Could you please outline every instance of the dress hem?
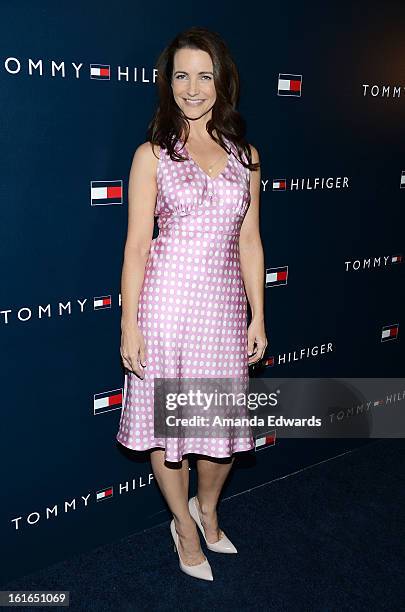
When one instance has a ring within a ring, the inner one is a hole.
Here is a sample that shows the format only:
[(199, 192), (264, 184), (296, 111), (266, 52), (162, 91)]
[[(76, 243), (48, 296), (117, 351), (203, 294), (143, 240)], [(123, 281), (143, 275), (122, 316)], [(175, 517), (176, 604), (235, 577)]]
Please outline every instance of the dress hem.
[[(254, 443), (250, 448), (242, 449), (233, 451), (230, 455), (213, 455), (206, 453), (201, 452), (191, 451), (184, 452), (179, 460), (169, 459), (165, 457), (165, 461), (170, 462), (177, 463), (181, 461), (185, 455), (201, 455), (209, 457), (221, 459), (224, 458), (231, 458), (235, 453), (244, 452), (248, 452), (255, 449)], [(152, 446), (148, 446), (144, 448), (136, 448), (123, 443), (122, 441), (117, 438), (116, 439), (119, 443), (126, 448), (139, 452), (144, 452), (150, 450), (159, 448), (166, 451), (166, 447), (158, 444)]]

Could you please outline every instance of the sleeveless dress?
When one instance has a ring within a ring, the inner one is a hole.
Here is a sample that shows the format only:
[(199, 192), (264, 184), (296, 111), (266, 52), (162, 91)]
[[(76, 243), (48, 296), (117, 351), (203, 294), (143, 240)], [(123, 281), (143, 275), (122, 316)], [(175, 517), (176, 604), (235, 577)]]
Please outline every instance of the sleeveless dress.
[(248, 382), (247, 301), (241, 271), (239, 255), (239, 236), (242, 223), (250, 203), (250, 171), (235, 157), (237, 150), (233, 143), (226, 139), (226, 143), (231, 150), (224, 171), (212, 178), (191, 158), (183, 141), (177, 140), (175, 147), (187, 160), (179, 163), (171, 159), (166, 149), (161, 148), (157, 171), (157, 196), (155, 210), (159, 233), (152, 241), (138, 303), (138, 325), (142, 332), (146, 346), (146, 365), (143, 379), (126, 369), (125, 374), (122, 411), (116, 439), (125, 447), (140, 451), (158, 447), (165, 449), (165, 461), (178, 462), (189, 452), (218, 458), (229, 457), (235, 452), (254, 449), (254, 439), (250, 429), (245, 437), (232, 435), (219, 438), (190, 438), (154, 437), (154, 378), (237, 378)]

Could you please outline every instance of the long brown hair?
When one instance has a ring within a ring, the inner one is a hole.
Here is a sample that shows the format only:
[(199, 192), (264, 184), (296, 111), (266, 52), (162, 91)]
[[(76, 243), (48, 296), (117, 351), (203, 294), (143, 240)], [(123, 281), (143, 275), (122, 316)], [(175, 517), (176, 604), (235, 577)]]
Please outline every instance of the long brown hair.
[[(223, 148), (229, 153), (224, 138), (232, 141), (238, 152), (240, 162), (251, 170), (259, 169), (259, 163), (252, 163), (251, 151), (245, 136), (246, 128), (245, 120), (236, 108), (239, 100), (240, 80), (236, 65), (229, 52), (227, 46), (218, 33), (202, 27), (194, 26), (178, 34), (161, 53), (156, 63), (157, 75), (157, 83), (159, 102), (153, 117), (148, 126), (147, 133), (147, 140), (167, 150), (171, 158), (176, 161), (186, 160), (174, 149), (183, 132), (188, 140), (189, 130), (189, 123), (174, 99), (171, 86), (175, 52), (182, 48), (199, 49), (205, 51), (210, 55), (213, 65), (214, 81), (216, 92), (216, 100), (212, 110), (212, 117), (207, 123), (206, 128), (211, 137)], [(244, 162), (243, 153), (246, 158), (248, 163)], [(214, 129), (219, 138), (213, 135)]]

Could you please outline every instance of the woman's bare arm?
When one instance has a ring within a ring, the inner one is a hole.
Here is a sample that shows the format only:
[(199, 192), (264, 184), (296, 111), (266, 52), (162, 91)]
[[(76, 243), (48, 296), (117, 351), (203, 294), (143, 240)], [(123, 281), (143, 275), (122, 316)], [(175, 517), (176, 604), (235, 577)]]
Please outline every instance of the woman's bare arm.
[[(157, 192), (156, 177), (156, 172), (158, 160), (153, 153), (151, 143), (145, 142), (137, 148), (133, 158), (129, 177), (128, 198), (128, 225), (121, 279), (122, 326), (130, 326), (137, 322), (137, 316), (139, 297), (144, 277), (145, 268), (149, 253), (153, 234), (154, 218), (154, 212)], [(154, 149), (158, 156), (158, 150)]]
[[(259, 213), (260, 183), (261, 173), (260, 168), (256, 171), (251, 171), (250, 185), (251, 201), (241, 228), (239, 242), (241, 266), (243, 279), (253, 318), (263, 319), (264, 303), (264, 258), (259, 226)], [(259, 162), (259, 156), (257, 150), (250, 144), (252, 153), (252, 162)]]
[[(264, 256), (259, 227), (259, 213), (261, 168), (256, 171), (250, 171), (250, 188), (251, 202), (241, 227), (239, 243), (241, 270), (247, 296), (252, 314), (252, 320), (249, 327), (248, 340), (248, 352), (253, 355), (249, 362), (250, 364), (255, 363), (261, 359), (267, 344), (264, 326)], [(252, 162), (259, 162), (259, 153), (251, 144)]]
[(120, 350), (124, 366), (131, 370), (143, 379), (144, 375), (143, 367), (146, 365), (147, 349), (144, 338), (137, 321), (140, 291), (144, 280), (145, 268), (148, 259), (153, 234), (154, 214), (157, 192), (156, 176), (158, 159), (154, 154), (150, 143), (146, 142), (139, 146), (135, 152), (130, 171), (128, 201), (128, 225), (121, 279), (121, 302), (122, 306), (121, 327), (121, 346)]

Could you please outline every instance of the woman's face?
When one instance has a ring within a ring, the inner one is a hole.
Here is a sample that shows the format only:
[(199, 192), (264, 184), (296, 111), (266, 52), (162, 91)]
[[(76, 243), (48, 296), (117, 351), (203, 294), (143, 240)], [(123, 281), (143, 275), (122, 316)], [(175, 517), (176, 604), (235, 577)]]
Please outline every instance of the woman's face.
[(174, 99), (187, 118), (192, 119), (198, 119), (212, 109), (216, 99), (216, 93), (214, 84), (213, 65), (210, 55), (205, 51), (197, 49), (185, 49), (177, 50), (174, 56), (174, 61), (172, 79), (172, 87)]

